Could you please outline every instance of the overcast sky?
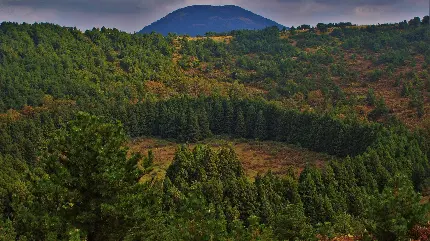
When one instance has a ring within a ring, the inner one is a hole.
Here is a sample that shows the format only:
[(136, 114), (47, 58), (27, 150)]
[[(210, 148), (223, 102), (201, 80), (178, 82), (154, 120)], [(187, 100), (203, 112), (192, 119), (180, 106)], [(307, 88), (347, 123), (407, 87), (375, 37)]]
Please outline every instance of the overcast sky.
[(83, 30), (88, 28), (105, 26), (111, 28), (117, 28), (124, 31), (131, 32), (138, 31), (147, 25), (163, 17), (169, 13), (179, 8), (199, 4), (223, 5), (230, 4), (237, 5), (287, 26), (306, 24), (314, 25), (319, 22), (332, 22), (349, 21), (359, 24), (397, 22), (410, 19), (416, 16), (422, 17), (429, 14), (429, 0), (0, 0), (0, 22), (7, 21), (32, 23), (37, 22), (50, 22), (66, 26), (75, 26)]

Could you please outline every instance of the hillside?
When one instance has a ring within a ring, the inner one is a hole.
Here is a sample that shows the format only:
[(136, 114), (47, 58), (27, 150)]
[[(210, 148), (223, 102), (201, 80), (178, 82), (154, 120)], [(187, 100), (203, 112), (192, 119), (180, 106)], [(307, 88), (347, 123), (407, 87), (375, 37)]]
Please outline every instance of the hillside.
[(429, 207), (421, 196), (430, 186), (430, 78), (430, 30), (427, 17), (393, 24), (358, 26), (346, 23), (318, 24), (317, 28), (306, 26), (285, 31), (272, 27), (259, 30), (241, 30), (201, 37), (149, 34), (132, 34), (105, 28), (83, 31), (51, 24), (31, 24), (1, 23), (0, 28), (0, 147), (0, 236), (5, 240), (86, 240), (90, 241), (143, 240), (429, 240)]
[(168, 15), (146, 27), (141, 30), (140, 33), (147, 33), (156, 32), (165, 35), (169, 33), (175, 33), (179, 35), (188, 35), (193, 36), (200, 35), (204, 35), (209, 32), (215, 32), (219, 33), (224, 32), (229, 32), (233, 30), (244, 30), (242, 29), (255, 30), (262, 29), (268, 27), (276, 26), (282, 30), (283, 26), (273, 21), (253, 13), (237, 6), (230, 5), (222, 6), (198, 5), (194, 5), (174, 11)]

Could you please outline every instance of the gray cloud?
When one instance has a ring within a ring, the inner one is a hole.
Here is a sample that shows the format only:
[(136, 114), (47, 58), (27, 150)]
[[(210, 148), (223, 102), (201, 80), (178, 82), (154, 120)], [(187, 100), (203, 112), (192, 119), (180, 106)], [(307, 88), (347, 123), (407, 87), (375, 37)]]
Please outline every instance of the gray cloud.
[(33, 22), (52, 22), (68, 26), (76, 26), (82, 29), (105, 26), (114, 27), (130, 32), (137, 31), (178, 8), (196, 4), (210, 4), (214, 5), (235, 4), (277, 21), (287, 26), (296, 25), (305, 23), (312, 24), (319, 22), (329, 22), (350, 21), (360, 24), (390, 22), (399, 21), (417, 16), (428, 15), (429, 4), (427, 0), (0, 0), (0, 21)]
[(346, 5), (370, 5), (368, 4), (375, 5), (389, 5), (394, 4), (400, 2), (402, 2), (402, 0), (380, 0), (376, 1), (372, 0), (316, 0), (316, 2), (327, 4)]
[(139, 13), (143, 10), (149, 11), (158, 5), (162, 5), (166, 3), (171, 3), (176, 1), (156, 1), (134, 0), (62, 0), (0, 0), (4, 5), (11, 7), (28, 7), (34, 9), (52, 9), (64, 12), (77, 12), (117, 14), (122, 14), (126, 13), (130, 14)]

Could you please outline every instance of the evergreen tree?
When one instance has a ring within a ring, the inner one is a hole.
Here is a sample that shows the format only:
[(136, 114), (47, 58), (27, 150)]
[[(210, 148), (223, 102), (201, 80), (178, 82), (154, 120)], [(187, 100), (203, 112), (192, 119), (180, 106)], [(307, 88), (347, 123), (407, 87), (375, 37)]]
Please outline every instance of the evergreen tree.
[(135, 137), (141, 136), (140, 135), (139, 130), (139, 126), (137, 114), (137, 110), (136, 106), (133, 106), (128, 109), (128, 116), (127, 121), (128, 119), (127, 126), (127, 130), (130, 136)]
[(246, 129), (247, 131), (245, 136), (242, 137), (245, 137), (250, 138), (254, 137), (255, 126), (256, 122), (257, 114), (255, 107), (253, 104), (249, 104), (246, 111), (245, 124), (246, 122)]
[(257, 118), (255, 123), (255, 127), (254, 134), (253, 133), (254, 138), (261, 140), (265, 140), (267, 137), (267, 129), (266, 120), (264, 114), (262, 110), (260, 110), (257, 115)]
[(145, 169), (149, 168), (153, 165), (154, 161), (154, 157), (155, 158), (152, 150), (149, 150), (147, 155), (148, 156), (144, 157), (143, 162), (143, 166)]
[(279, 240), (314, 240), (315, 236), (313, 227), (309, 223), (308, 218), (305, 216), (304, 211), (302, 204), (298, 204), (294, 205), (292, 204), (288, 204), (283, 211), (276, 216), (276, 220), (274, 226), (274, 232)]
[[(195, 127), (196, 121), (196, 119), (192, 120), (189, 119), (186, 111), (183, 111), (179, 112), (175, 119), (176, 119), (176, 129), (178, 130), (176, 134), (175, 134), (170, 137), (177, 138), (180, 142), (185, 142), (189, 141), (190, 133), (190, 132), (194, 131), (196, 135), (197, 135)], [(171, 124), (170, 128), (173, 128)], [(195, 128), (194, 129), (194, 130), (191, 129)]]
[[(139, 156), (133, 156), (127, 159), (127, 149), (123, 146), (126, 138), (121, 126), (117, 124), (105, 124), (98, 118), (88, 114), (80, 113), (76, 121), (72, 121), (67, 128), (60, 131), (57, 135), (48, 145), (47, 151), (40, 163), (47, 175), (41, 177), (37, 187), (46, 192), (44, 188), (52, 187), (56, 195), (61, 198), (57, 200), (51, 200), (52, 205), (56, 205), (60, 209), (45, 210), (53, 215), (59, 215), (62, 221), (74, 227), (82, 230), (87, 236), (87, 240), (105, 240), (111, 235), (117, 235), (115, 221), (119, 216), (115, 217), (111, 216), (123, 192), (136, 185), (141, 173), (137, 167)], [(39, 197), (41, 201), (53, 194), (47, 192), (45, 197)]]
[(420, 204), (421, 196), (414, 192), (412, 184), (407, 177), (401, 174), (397, 174), (392, 181), (389, 186), (385, 188), (380, 196), (377, 196), (372, 199), (371, 207), (368, 214), (373, 221), (369, 227), (378, 239), (379, 240), (404, 240), (408, 239), (408, 232), (416, 225), (423, 224), (428, 221), (427, 214), (429, 209), (428, 204)]
[(186, 131), (187, 132), (186, 137), (187, 135), (186, 140), (191, 142), (195, 142), (201, 139), (201, 134), (199, 122), (197, 115), (194, 111), (190, 109), (187, 116), (188, 119)]
[(205, 109), (204, 108), (199, 111), (198, 118), (200, 133), (202, 138), (206, 138), (211, 136), (212, 134), (210, 129), (210, 125), (208, 115)]
[(329, 198), (332, 205), (333, 211), (337, 213), (342, 212), (346, 212), (348, 208), (346, 201), (346, 198), (344, 193), (339, 192), (339, 187), (333, 169), (330, 165), (326, 165), (323, 174), (323, 180), (325, 188), (325, 192), (328, 198)]
[(245, 119), (241, 108), (240, 107), (237, 109), (236, 116), (235, 133), (236, 136), (238, 137), (242, 137), (242, 138), (246, 137), (247, 132), (246, 129)]
[(0, 220), (0, 241), (6, 241), (13, 240), (17, 240), (17, 234), (10, 220), (5, 220), (7, 221)]
[(376, 101), (376, 97), (373, 89), (370, 88), (368, 91), (366, 100), (368, 105), (373, 106), (375, 105)]
[(221, 100), (218, 98), (217, 98), (212, 101), (214, 101), (213, 106), (212, 113), (211, 130), (216, 134), (221, 134), (225, 130), (224, 121), (224, 109)]
[(428, 15), (424, 17), (423, 16), (422, 23), (423, 25), (427, 24), (428, 26), (429, 22), (429, 16)]
[(225, 118), (225, 126), (226, 132), (227, 134), (231, 134), (234, 133), (235, 127), (234, 114), (234, 110), (233, 106), (232, 101), (226, 101), (224, 102)]
[(318, 195), (317, 190), (317, 188), (310, 174), (305, 175), (301, 176), (301, 180), (299, 184), (299, 192), (305, 209), (305, 213), (307, 217), (309, 217), (312, 223), (316, 224), (320, 219), (321, 221), (320, 213), (321, 215), (319, 205), (320, 207), (323, 203), (323, 202), (322, 198)]

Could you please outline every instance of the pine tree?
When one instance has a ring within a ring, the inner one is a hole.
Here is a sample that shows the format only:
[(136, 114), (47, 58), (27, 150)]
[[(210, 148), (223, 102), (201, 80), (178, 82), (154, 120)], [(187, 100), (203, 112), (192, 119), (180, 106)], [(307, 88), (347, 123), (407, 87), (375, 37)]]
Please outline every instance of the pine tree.
[(13, 226), (13, 225), (12, 221), (8, 220), (2, 221), (4, 220), (0, 219), (0, 240), (2, 241), (17, 240), (17, 234)]
[(106, 124), (99, 118), (81, 112), (75, 121), (70, 122), (67, 128), (60, 130), (57, 134), (48, 144), (46, 152), (40, 160), (40, 165), (46, 173), (38, 182), (36, 189), (43, 194), (48, 195), (39, 197), (42, 205), (46, 206), (45, 199), (55, 194), (60, 199), (54, 199), (50, 202), (53, 206), (52, 215), (59, 215), (64, 222), (72, 224), (81, 229), (87, 236), (87, 240), (110, 240), (109, 236), (116, 233), (112, 231), (119, 227), (115, 225), (120, 216), (112, 217), (111, 213), (120, 212), (116, 208), (120, 201), (121, 193), (137, 184), (142, 172), (137, 168), (140, 156), (134, 155), (129, 159), (125, 146), (126, 136), (120, 124)]
[(265, 140), (267, 137), (267, 129), (266, 120), (265, 118), (262, 110), (260, 110), (257, 115), (256, 124), (255, 122), (254, 138), (258, 139), (259, 140)]
[(202, 138), (206, 138), (211, 136), (212, 134), (210, 128), (210, 124), (208, 116), (206, 111), (205, 108), (203, 108), (199, 111), (198, 115), (198, 119), (200, 132)]
[(197, 116), (195, 112), (190, 109), (188, 112), (188, 121), (186, 131), (186, 140), (191, 142), (195, 142), (201, 139), (201, 135), (198, 117)]
[(170, 133), (168, 129), (169, 127), (169, 122), (168, 120), (169, 116), (168, 109), (165, 103), (161, 103), (156, 106), (158, 111), (157, 120), (157, 130), (156, 134), (160, 135), (163, 138), (168, 138)]
[(212, 112), (211, 130), (212, 130), (214, 134), (221, 134), (225, 128), (224, 123), (224, 109), (222, 103), (220, 99), (216, 98), (214, 100)]
[(290, 204), (286, 205), (285, 209), (276, 215), (274, 225), (274, 232), (279, 240), (314, 240), (315, 236), (313, 227), (309, 223), (309, 221), (304, 212), (303, 204), (299, 203), (300, 204)]
[(233, 133), (235, 128), (234, 127), (234, 109), (232, 104), (231, 101), (226, 101), (224, 102), (225, 118), (225, 131), (227, 134), (231, 134)]
[(247, 109), (245, 121), (246, 125), (246, 131), (247, 129), (246, 136), (243, 137), (251, 138), (253, 137), (255, 128), (256, 119), (257, 115), (256, 110), (253, 104), (250, 104)]
[(239, 107), (236, 114), (236, 120), (235, 131), (235, 135), (238, 137), (242, 137), (242, 138), (246, 137), (246, 126), (244, 116), (241, 108)]
[(331, 201), (326, 194), (322, 198), (322, 206), (320, 216), (320, 220), (323, 221), (328, 222), (326, 221), (331, 221), (335, 215), (335, 212), (332, 205)]
[(325, 188), (325, 192), (327, 196), (330, 200), (332, 205), (333, 211), (337, 213), (340, 212), (346, 212), (347, 210), (347, 205), (345, 195), (341, 195), (344, 193), (339, 192), (338, 189), (338, 184), (336, 179), (335, 178), (335, 174), (331, 166), (327, 165), (324, 170), (323, 176), (323, 180)]
[(190, 119), (189, 119), (187, 114), (185, 111), (181, 111), (177, 117), (176, 126), (177, 131), (178, 129), (177, 135), (172, 135), (171, 137), (177, 138), (178, 140), (182, 142), (187, 142), (188, 140), (190, 130), (191, 132), (192, 127), (189, 126), (196, 124), (195, 123), (191, 123), (190, 125)]
[(149, 129), (149, 124), (151, 120), (147, 114), (146, 109), (144, 104), (140, 103), (138, 103), (136, 107), (137, 125), (138, 123), (137, 130), (137, 136), (139, 137), (143, 136), (147, 136), (151, 134), (151, 132)]
[(143, 167), (146, 169), (152, 166), (154, 162), (154, 158), (155, 158), (152, 150), (149, 150), (148, 153), (147, 157), (144, 158), (143, 163)]
[(376, 102), (376, 98), (374, 90), (371, 88), (369, 89), (368, 90), (368, 91), (366, 99), (368, 105), (370, 106), (374, 106)]
[(319, 197), (317, 192), (317, 188), (310, 174), (308, 172), (308, 174), (300, 177), (299, 190), (300, 195), (305, 209), (306, 216), (307, 216), (311, 219), (313, 223), (317, 223), (320, 219), (320, 215), (318, 206), (322, 204), (322, 200)]
[(133, 106), (128, 109), (128, 117), (127, 128), (128, 132), (131, 137), (138, 137), (140, 133), (139, 134), (139, 129), (138, 118), (136, 115), (138, 114), (136, 106)]
[(429, 209), (429, 204), (421, 204), (421, 196), (413, 190), (413, 186), (408, 177), (401, 174), (396, 174), (394, 178), (381, 194), (372, 198), (372, 202), (370, 206), (368, 215), (374, 224), (369, 227), (378, 240), (408, 240), (408, 232), (416, 225), (422, 225), (428, 222), (427, 216)]

